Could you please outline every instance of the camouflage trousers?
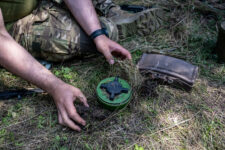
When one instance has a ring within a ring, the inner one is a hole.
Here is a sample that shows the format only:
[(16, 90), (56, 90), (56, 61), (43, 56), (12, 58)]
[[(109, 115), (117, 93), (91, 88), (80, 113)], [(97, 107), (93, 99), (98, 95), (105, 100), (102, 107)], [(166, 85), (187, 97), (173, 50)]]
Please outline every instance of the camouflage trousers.
[[(112, 1), (113, 0), (92, 0), (95, 8), (99, 14), (104, 16), (107, 15), (108, 11), (109, 13), (110, 8), (116, 6)], [(51, 1), (55, 2), (59, 4), (62, 4), (63, 2), (63, 0), (53, 0)]]
[[(50, 61), (58, 62), (70, 59), (76, 57), (83, 57), (98, 54), (94, 43), (79, 25), (70, 13), (66, 6), (62, 8), (62, 0), (54, 0), (54, 2), (44, 1), (29, 15), (17, 21), (9, 30), (9, 32), (18, 43), (19, 43), (26, 49), (35, 57), (44, 59)], [(109, 33), (109, 38), (115, 41), (119, 40), (118, 39), (118, 30), (115, 24), (107, 18), (101, 16), (99, 17), (101, 25), (107, 29)], [(106, 15), (108, 11), (114, 4), (109, 0), (94, 0), (93, 2), (97, 10), (101, 12), (102, 15)], [(57, 2), (58, 4), (54, 3)]]

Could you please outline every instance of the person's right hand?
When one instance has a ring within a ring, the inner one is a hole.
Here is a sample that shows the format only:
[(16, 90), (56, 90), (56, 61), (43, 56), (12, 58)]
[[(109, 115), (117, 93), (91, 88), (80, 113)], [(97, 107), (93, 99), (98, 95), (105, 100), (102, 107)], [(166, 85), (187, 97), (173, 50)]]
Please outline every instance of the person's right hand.
[(98, 51), (102, 53), (105, 57), (109, 64), (113, 65), (114, 64), (114, 60), (113, 56), (124, 59), (128, 59), (131, 60), (132, 58), (132, 57), (129, 51), (127, 50), (117, 43), (113, 41), (104, 35), (103, 35), (96, 37), (94, 40), (95, 43)]
[(84, 121), (77, 112), (75, 107), (74, 105), (74, 101), (77, 100), (81, 101), (86, 107), (89, 107), (87, 100), (83, 93), (79, 89), (67, 84), (63, 83), (55, 88), (53, 93), (51, 94), (53, 97), (58, 110), (58, 118), (59, 124), (66, 126), (74, 130), (79, 131), (82, 129), (75, 123), (77, 123), (84, 126), (86, 125), (85, 119)]

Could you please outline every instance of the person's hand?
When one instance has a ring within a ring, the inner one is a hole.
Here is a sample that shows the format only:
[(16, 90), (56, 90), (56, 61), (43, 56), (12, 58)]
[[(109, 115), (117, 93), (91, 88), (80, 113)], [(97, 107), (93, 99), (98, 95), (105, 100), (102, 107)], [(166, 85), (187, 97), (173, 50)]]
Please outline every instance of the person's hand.
[(74, 107), (74, 102), (75, 100), (79, 100), (81, 102), (87, 107), (89, 107), (87, 100), (83, 93), (79, 89), (67, 84), (63, 83), (60, 85), (59, 85), (55, 88), (53, 93), (51, 94), (53, 97), (58, 110), (58, 118), (59, 124), (66, 126), (74, 130), (79, 131), (82, 129), (75, 123), (77, 123), (84, 126), (86, 125), (85, 119), (84, 121), (77, 112), (75, 106)]
[(0, 7), (0, 29), (4, 27), (4, 22), (2, 12)]
[(102, 53), (105, 57), (106, 59), (109, 63), (110, 64), (114, 64), (114, 61), (113, 56), (118, 57), (122, 59), (130, 59), (131, 61), (132, 57), (129, 51), (127, 50), (117, 43), (111, 40), (104, 35), (103, 35), (96, 37), (94, 40), (95, 43), (98, 51)]

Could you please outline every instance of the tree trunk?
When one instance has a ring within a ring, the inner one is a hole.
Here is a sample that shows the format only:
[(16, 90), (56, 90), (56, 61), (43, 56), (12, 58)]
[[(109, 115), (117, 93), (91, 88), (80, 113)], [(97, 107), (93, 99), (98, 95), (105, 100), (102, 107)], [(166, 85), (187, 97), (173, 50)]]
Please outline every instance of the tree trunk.
[(220, 61), (221, 61), (225, 62), (225, 21), (221, 23), (219, 27), (218, 41), (217, 42), (216, 51)]

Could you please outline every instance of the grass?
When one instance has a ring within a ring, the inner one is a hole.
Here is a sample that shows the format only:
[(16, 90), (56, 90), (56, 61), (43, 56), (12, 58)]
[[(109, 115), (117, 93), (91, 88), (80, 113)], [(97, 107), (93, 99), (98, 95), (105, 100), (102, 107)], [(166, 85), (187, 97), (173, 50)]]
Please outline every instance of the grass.
[[(225, 149), (225, 120), (224, 115), (225, 107), (225, 65), (217, 63), (217, 57), (213, 52), (216, 43), (217, 33), (216, 24), (220, 21), (190, 9), (191, 5), (183, 2), (181, 6), (185, 9), (174, 7), (177, 12), (180, 12), (178, 18), (185, 18), (181, 21), (177, 21), (168, 29), (162, 29), (146, 37), (139, 37), (135, 35), (119, 42), (126, 48), (133, 50), (134, 64), (139, 59), (143, 52), (150, 51), (162, 51), (167, 54), (180, 57), (200, 67), (200, 74), (193, 89), (190, 93), (164, 85), (160, 85), (155, 89), (157, 94), (153, 96), (140, 96), (138, 92), (128, 107), (120, 111), (110, 112), (100, 107), (96, 100), (95, 89), (99, 81), (110, 76), (120, 75), (129, 82), (135, 84), (132, 71), (128, 68), (125, 70), (121, 69), (121, 65), (117, 63), (114, 67), (110, 67), (102, 58), (94, 58), (82, 61), (76, 60), (59, 65), (54, 65), (51, 71), (57, 76), (66, 82), (80, 88), (88, 98), (92, 110), (95, 114), (83, 112), (81, 104), (76, 104), (81, 115), (87, 122), (87, 127), (80, 133), (75, 132), (67, 128), (60, 126), (57, 122), (57, 111), (51, 97), (45, 94), (27, 97), (20, 100), (14, 99), (0, 103), (0, 149), (58, 149), (62, 150), (73, 149), (84, 149), (88, 150), (97, 149), (129, 149), (133, 150), (152, 149), (178, 149), (182, 150), (191, 149), (212, 149), (221, 150)], [(0, 69), (0, 77), (1, 89), (29, 87), (34, 87), (34, 86), (8, 72), (4, 69)], [(129, 1), (129, 3), (142, 4), (149, 1)], [(173, 49), (170, 53), (167, 51)]]

